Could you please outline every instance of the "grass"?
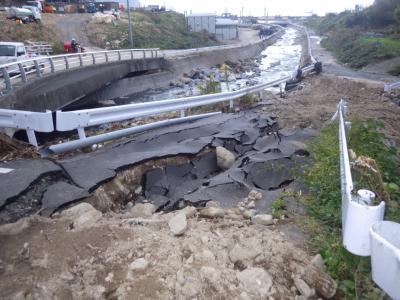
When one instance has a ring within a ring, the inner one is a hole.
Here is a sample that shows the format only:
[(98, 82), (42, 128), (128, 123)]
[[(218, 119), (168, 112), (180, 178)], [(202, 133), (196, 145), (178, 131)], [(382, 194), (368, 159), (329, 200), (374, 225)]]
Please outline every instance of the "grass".
[[(135, 48), (143, 48), (154, 47), (164, 49), (179, 49), (218, 45), (215, 37), (206, 32), (192, 32), (188, 30), (184, 15), (174, 12), (168, 12), (156, 13), (137, 10), (131, 13), (133, 37), (133, 43)], [(106, 47), (108, 42), (111, 48), (130, 48), (130, 44), (128, 34), (128, 15), (123, 13), (120, 20), (112, 24), (96, 24), (90, 23), (88, 26), (89, 38), (92, 43), (102, 48)]]
[[(308, 210), (308, 217), (299, 219), (299, 224), (311, 234), (312, 238), (310, 242), (312, 249), (320, 253), (324, 259), (331, 276), (338, 281), (339, 285), (338, 297), (345, 299), (383, 299), (383, 293), (372, 281), (370, 271), (370, 259), (352, 255), (343, 248), (341, 238), (341, 197), (339, 175), (339, 162), (338, 125), (331, 125), (324, 128), (319, 136), (308, 146), (314, 162), (312, 166), (302, 175), (305, 183), (310, 192), (310, 196), (301, 198)], [(382, 174), (386, 190), (390, 196), (385, 219), (400, 222), (400, 213), (398, 207), (400, 203), (399, 177), (399, 162), (396, 149), (387, 146), (384, 142), (384, 137), (381, 131), (383, 125), (375, 121), (365, 121), (354, 120), (349, 138), (349, 147), (356, 152), (358, 156), (363, 155), (375, 159)], [(373, 187), (363, 185), (364, 182), (356, 182), (356, 189), (363, 188), (369, 188), (373, 190)]]
[(363, 40), (367, 43), (376, 43), (380, 44), (382, 48), (385, 52), (387, 55), (398, 56), (400, 55), (400, 40), (398, 39), (384, 38), (366, 38)]
[(400, 65), (397, 65), (395, 66), (388, 71), (389, 74), (395, 76), (400, 76)]

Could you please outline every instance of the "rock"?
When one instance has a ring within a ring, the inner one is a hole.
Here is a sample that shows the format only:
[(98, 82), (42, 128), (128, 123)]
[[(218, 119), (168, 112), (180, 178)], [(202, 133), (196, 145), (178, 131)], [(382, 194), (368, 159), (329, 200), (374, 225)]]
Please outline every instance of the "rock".
[(214, 201), (209, 201), (206, 203), (206, 207), (220, 207), (220, 204), (218, 202)]
[(300, 275), (300, 279), (307, 283), (310, 287), (314, 288), (319, 295), (323, 296), (323, 298), (329, 299), (333, 297), (336, 293), (337, 285), (336, 281), (332, 279), (329, 275), (325, 273), (318, 268), (311, 264), (306, 267), (302, 271)]
[(350, 160), (351, 161), (355, 161), (357, 158), (357, 156), (355, 152), (351, 149), (349, 149), (348, 152)]
[(248, 196), (248, 199), (252, 201), (257, 201), (262, 199), (262, 193), (254, 190), (251, 190)]
[(183, 208), (180, 212), (184, 213), (186, 216), (186, 218), (190, 218), (194, 216), (195, 216), (196, 212), (197, 214), (197, 209), (195, 207), (191, 206), (186, 206), (188, 207)]
[(134, 192), (136, 195), (140, 195), (141, 194), (143, 189), (141, 185), (137, 187), (134, 191)]
[(223, 217), (225, 214), (225, 210), (221, 208), (217, 207), (207, 207), (201, 210), (200, 211), (200, 217), (209, 218), (216, 218)]
[(134, 205), (128, 213), (130, 217), (135, 218), (147, 218), (151, 217), (156, 210), (156, 208), (153, 204), (149, 203), (140, 203), (135, 205)]
[(321, 255), (319, 254), (318, 254), (314, 256), (311, 261), (311, 264), (317, 268), (325, 272), (326, 271), (326, 267), (323, 259)]
[(245, 210), (243, 213), (243, 217), (246, 219), (250, 219), (255, 216), (255, 214), (256, 212), (252, 210)]
[(88, 203), (81, 203), (66, 210), (61, 213), (61, 218), (69, 219), (73, 221), (73, 229), (78, 230), (78, 231), (92, 226), (102, 217), (102, 213), (94, 208)]
[(67, 282), (75, 280), (74, 279), (74, 275), (71, 273), (67, 271), (66, 271), (62, 273), (61, 272), (60, 277), (61, 279), (67, 281)]
[(225, 170), (229, 169), (234, 163), (235, 162), (235, 158), (234, 154), (229, 151), (223, 147), (219, 146), (216, 149), (217, 160), (217, 164), (220, 169)]
[(229, 259), (234, 263), (238, 262), (239, 261), (243, 262), (247, 261), (252, 260), (256, 257), (261, 254), (261, 250), (254, 248), (250, 248), (244, 247), (239, 244), (236, 244), (231, 250), (229, 253)]
[(306, 282), (297, 277), (294, 278), (294, 283), (298, 291), (307, 299), (315, 295), (315, 290), (309, 287)]
[(261, 214), (254, 216), (253, 220), (254, 222), (255, 223), (263, 225), (273, 225), (274, 223), (272, 215), (266, 214)]
[(113, 100), (101, 100), (97, 102), (103, 106), (115, 106), (116, 104), (117, 103)]
[(237, 276), (239, 281), (242, 287), (252, 294), (256, 295), (257, 300), (261, 298), (263, 299), (273, 293), (272, 287), (273, 283), (271, 275), (267, 271), (262, 268), (248, 268), (241, 272)]
[(255, 208), (255, 202), (254, 201), (250, 201), (247, 205), (248, 208), (251, 209)]
[(134, 271), (140, 271), (145, 270), (148, 266), (149, 264), (147, 260), (143, 258), (138, 258), (129, 265), (129, 270)]
[(168, 224), (171, 231), (175, 236), (181, 235), (187, 230), (187, 226), (188, 226), (186, 217), (185, 213), (181, 212), (179, 213), (169, 220)]
[(191, 78), (183, 76), (180, 78), (180, 80), (183, 84), (187, 84), (191, 83), (192, 79), (191, 81)]
[(212, 284), (218, 285), (221, 273), (215, 269), (216, 268), (206, 266), (202, 266), (200, 270), (200, 273), (203, 280), (208, 282)]

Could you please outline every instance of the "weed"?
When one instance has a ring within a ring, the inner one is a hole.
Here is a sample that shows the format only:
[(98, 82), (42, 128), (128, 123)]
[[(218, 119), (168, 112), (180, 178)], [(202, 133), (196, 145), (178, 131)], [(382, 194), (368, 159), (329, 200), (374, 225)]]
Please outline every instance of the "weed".
[(271, 213), (273, 217), (277, 219), (281, 219), (281, 217), (286, 215), (286, 210), (285, 199), (282, 197), (281, 197), (272, 202), (271, 207)]
[[(382, 299), (382, 292), (373, 283), (370, 272), (370, 259), (357, 257), (348, 252), (343, 248), (341, 238), (341, 195), (340, 191), (338, 129), (338, 125), (329, 125), (322, 130), (319, 136), (309, 146), (309, 150), (314, 163), (302, 176), (305, 183), (311, 193), (310, 197), (301, 197), (301, 201), (307, 207), (309, 215), (305, 218), (299, 218), (298, 224), (312, 235), (310, 243), (311, 248), (320, 253), (323, 257), (330, 275), (339, 282), (339, 297), (346, 299)], [(396, 149), (390, 147), (385, 144), (384, 136), (381, 131), (383, 125), (378, 122), (370, 120), (365, 122), (353, 119), (351, 132), (349, 136), (349, 147), (355, 151), (357, 155), (367, 156), (373, 158), (382, 172), (382, 178), (385, 183), (386, 190), (391, 200), (386, 213), (386, 219), (400, 222), (400, 215), (398, 207), (400, 203), (399, 178), (399, 162)], [(371, 190), (371, 186), (362, 186)], [(357, 188), (359, 183), (355, 182)]]

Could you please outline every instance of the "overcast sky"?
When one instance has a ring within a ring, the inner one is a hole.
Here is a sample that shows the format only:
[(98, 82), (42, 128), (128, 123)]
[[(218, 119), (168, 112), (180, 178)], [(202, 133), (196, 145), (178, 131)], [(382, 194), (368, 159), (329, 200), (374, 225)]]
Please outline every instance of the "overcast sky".
[(324, 15), (328, 12), (340, 12), (346, 9), (353, 9), (356, 4), (367, 6), (373, 3), (373, 0), (288, 0), (140, 0), (141, 5), (147, 5), (152, 4), (164, 5), (168, 8), (172, 8), (180, 12), (205, 13), (222, 13), (226, 11), (239, 15), (242, 7), (245, 15), (264, 15), (264, 7), (269, 15), (307, 15), (312, 12), (320, 15)]

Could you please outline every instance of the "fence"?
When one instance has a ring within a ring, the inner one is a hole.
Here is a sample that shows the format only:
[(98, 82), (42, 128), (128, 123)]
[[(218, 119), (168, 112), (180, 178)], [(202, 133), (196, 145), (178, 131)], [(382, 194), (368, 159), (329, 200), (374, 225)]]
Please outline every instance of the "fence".
[(49, 73), (55, 73), (75, 68), (79, 68), (98, 64), (128, 60), (138, 59), (142, 59), (158, 57), (159, 49), (128, 49), (126, 50), (116, 50), (89, 52), (71, 54), (40, 57), (24, 60), (2, 65), (0, 65), (0, 92), (8, 92), (12, 90), (15, 85), (27, 83), (29, 79), (40, 78)]
[(384, 92), (390, 93), (392, 90), (400, 87), (400, 81), (397, 82), (389, 84), (385, 84), (384, 87)]
[(53, 49), (51, 45), (45, 42), (36, 42), (26, 41), (25, 46), (26, 49), (28, 53), (32, 54), (45, 55), (49, 55), (53, 53)]
[(375, 194), (368, 190), (358, 190), (357, 195), (353, 195), (353, 191), (354, 187), (352, 177), (346, 135), (346, 130), (351, 130), (351, 123), (345, 121), (347, 106), (346, 102), (341, 99), (336, 113), (332, 119), (339, 122), (340, 171), (342, 202), (341, 210), (342, 214), (342, 230), (343, 246), (350, 252), (356, 255), (363, 256), (371, 256), (372, 274), (373, 280), (387, 293), (394, 299), (400, 299), (400, 224), (392, 222), (383, 221), (384, 217), (385, 203), (381, 201), (378, 205), (373, 205)]

